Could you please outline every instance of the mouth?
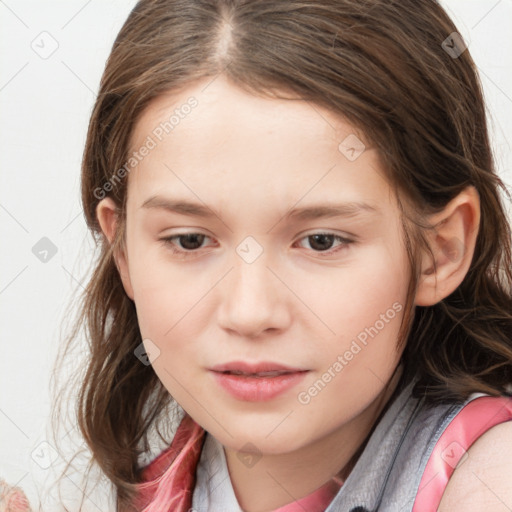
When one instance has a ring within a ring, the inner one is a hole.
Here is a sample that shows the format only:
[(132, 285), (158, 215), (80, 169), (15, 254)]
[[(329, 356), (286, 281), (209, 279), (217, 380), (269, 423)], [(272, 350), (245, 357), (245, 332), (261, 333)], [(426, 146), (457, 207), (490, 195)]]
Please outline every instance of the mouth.
[(302, 368), (294, 368), (271, 362), (253, 364), (239, 361), (222, 365), (218, 365), (210, 369), (217, 383), (234, 398), (244, 401), (255, 402), (268, 401), (298, 385), (310, 370)]
[[(257, 373), (250, 372), (246, 372), (239, 370), (232, 370), (234, 371), (229, 371), (217, 372), (220, 373), (230, 375), (257, 378), (263, 378), (276, 377), (293, 373), (299, 373), (299, 371), (275, 371), (255, 372)], [(302, 370), (305, 371), (307, 370)]]
[(291, 373), (295, 373), (304, 371), (308, 371), (308, 369), (289, 366), (274, 362), (265, 362), (251, 363), (243, 361), (233, 361), (228, 363), (217, 365), (209, 369), (220, 373), (227, 373), (235, 375), (244, 375), (270, 377)]

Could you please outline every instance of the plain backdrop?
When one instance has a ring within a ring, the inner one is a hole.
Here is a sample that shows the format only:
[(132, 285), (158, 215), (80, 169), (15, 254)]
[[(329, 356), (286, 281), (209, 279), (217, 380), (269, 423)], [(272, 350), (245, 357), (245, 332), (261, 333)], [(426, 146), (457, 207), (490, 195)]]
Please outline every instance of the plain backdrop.
[[(103, 68), (115, 37), (136, 1), (76, 0), (47, 1), (35, 0), (0, 0), (0, 108), (1, 152), (0, 223), (1, 227), (0, 298), (1, 351), (0, 366), (0, 477), (24, 488), (31, 499), (35, 499), (34, 481), (40, 478), (34, 472), (34, 453), (48, 448), (41, 447), (50, 409), (49, 381), (51, 368), (62, 336), (61, 328), (67, 303), (86, 282), (86, 271), (93, 255), (94, 244), (86, 229), (79, 196), (80, 164), (88, 122)], [(512, 186), (512, 67), (510, 25), (512, 18), (512, 0), (446, 0), (441, 2), (452, 17), (465, 40), (480, 72), (489, 111), (492, 140), (499, 172), (508, 186)], [(41, 457), (52, 457), (48, 451)]]

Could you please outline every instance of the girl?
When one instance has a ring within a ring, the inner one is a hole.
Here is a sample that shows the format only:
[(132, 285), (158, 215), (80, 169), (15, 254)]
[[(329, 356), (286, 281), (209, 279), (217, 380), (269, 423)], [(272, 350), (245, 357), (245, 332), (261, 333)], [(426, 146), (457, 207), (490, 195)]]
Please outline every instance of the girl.
[[(78, 424), (95, 461), (114, 486), (118, 511), (444, 511), (509, 510), (512, 505), (512, 398), (511, 233), (500, 194), (505, 188), (494, 170), (482, 94), (474, 62), (451, 20), (436, 1), (342, 0), (307, 1), (245, 0), (139, 0), (112, 46), (90, 123), (82, 167), (82, 200), (88, 226), (100, 243), (101, 254), (86, 290), (79, 320), (87, 327), (90, 354), (79, 392)], [(164, 433), (175, 411), (178, 426), (172, 436)], [(150, 432), (157, 432), (164, 445), (152, 444)]]

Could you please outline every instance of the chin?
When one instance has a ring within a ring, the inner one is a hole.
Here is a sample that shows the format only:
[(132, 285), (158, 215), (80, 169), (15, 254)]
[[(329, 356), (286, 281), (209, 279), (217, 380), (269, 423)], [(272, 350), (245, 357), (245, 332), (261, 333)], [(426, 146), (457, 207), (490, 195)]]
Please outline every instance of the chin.
[(280, 421), (265, 422), (251, 420), (247, 422), (239, 421), (234, 425), (224, 424), (226, 429), (231, 435), (231, 436), (223, 429), (216, 424), (212, 430), (208, 430), (219, 442), (229, 449), (235, 451), (244, 451), (277, 455), (292, 452), (304, 446), (309, 441), (304, 436), (305, 432), (301, 429), (300, 433), (286, 428), (282, 425), (276, 428)]

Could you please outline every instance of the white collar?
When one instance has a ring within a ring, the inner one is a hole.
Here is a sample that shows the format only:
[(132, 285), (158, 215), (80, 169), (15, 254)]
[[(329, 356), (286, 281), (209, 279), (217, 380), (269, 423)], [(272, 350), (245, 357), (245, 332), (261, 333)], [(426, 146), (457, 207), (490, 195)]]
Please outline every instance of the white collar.
[(224, 449), (221, 443), (210, 434), (206, 432), (204, 444), (196, 472), (196, 483), (193, 494), (192, 501), (192, 510), (199, 512), (217, 512), (221, 510), (224, 512), (243, 512), (238, 502), (232, 486), (226, 461)]

